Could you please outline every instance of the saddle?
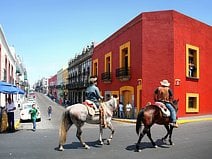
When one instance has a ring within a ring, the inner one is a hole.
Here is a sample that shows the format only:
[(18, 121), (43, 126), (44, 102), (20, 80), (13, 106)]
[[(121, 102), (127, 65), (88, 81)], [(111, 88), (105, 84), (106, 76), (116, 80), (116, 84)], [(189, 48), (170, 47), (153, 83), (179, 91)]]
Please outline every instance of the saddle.
[(154, 105), (160, 108), (162, 112), (164, 117), (170, 117), (170, 111), (169, 110), (164, 103), (160, 102), (155, 102)]
[(96, 106), (95, 103), (89, 100), (85, 100), (82, 104), (83, 104), (87, 107), (89, 115), (94, 116), (95, 115), (99, 115), (99, 110)]

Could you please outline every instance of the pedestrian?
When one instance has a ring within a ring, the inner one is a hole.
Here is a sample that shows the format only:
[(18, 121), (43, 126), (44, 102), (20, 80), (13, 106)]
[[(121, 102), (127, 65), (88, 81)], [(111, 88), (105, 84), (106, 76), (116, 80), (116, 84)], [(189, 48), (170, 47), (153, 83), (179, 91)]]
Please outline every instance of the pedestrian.
[(16, 107), (14, 103), (10, 97), (9, 96), (6, 106), (8, 121), (8, 131), (10, 132), (14, 132), (15, 130), (15, 125), (14, 122), (15, 124), (14, 119), (14, 112), (16, 109)]
[(128, 119), (131, 118), (131, 114), (132, 106), (129, 101), (126, 106), (126, 115)]
[(168, 81), (169, 80), (164, 80), (160, 82), (161, 86), (160, 86), (155, 90), (154, 94), (154, 98), (155, 102), (160, 102), (164, 103), (169, 110), (170, 112), (170, 116), (171, 114), (170, 118), (171, 120), (170, 125), (171, 125), (176, 128), (178, 128), (178, 125), (176, 121), (176, 111), (173, 106), (172, 104), (173, 98), (173, 94), (171, 89), (169, 88), (170, 84)]
[(17, 101), (18, 107), (19, 109), (21, 105), (21, 103), (20, 98), (19, 97)]
[(124, 118), (124, 106), (122, 102), (120, 102), (119, 105), (119, 116), (120, 118)]
[(35, 106), (35, 104), (32, 104), (32, 109), (29, 110), (29, 112), (31, 115), (31, 119), (33, 126), (32, 131), (35, 131), (36, 130), (36, 126), (37, 112), (38, 112)]
[(50, 121), (51, 119), (52, 111), (52, 107), (51, 104), (48, 108), (48, 115)]

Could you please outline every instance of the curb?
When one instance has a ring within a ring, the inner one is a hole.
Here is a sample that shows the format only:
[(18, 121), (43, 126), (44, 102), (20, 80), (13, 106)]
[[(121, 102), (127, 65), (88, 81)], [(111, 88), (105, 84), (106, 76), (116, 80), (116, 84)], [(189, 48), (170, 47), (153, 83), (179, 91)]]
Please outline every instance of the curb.
[[(212, 121), (212, 117), (208, 117), (206, 118), (202, 118), (188, 119), (179, 119), (178, 118), (177, 123), (182, 124), (190, 123), (193, 122), (208, 121)], [(120, 122), (129, 123), (136, 123), (136, 119), (125, 119), (113, 118), (112, 120)]]

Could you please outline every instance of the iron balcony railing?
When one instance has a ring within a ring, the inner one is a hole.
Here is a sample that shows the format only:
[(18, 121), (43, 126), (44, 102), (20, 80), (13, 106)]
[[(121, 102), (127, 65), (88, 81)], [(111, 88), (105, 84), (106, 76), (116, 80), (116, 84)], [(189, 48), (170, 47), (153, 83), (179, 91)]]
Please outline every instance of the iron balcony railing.
[(117, 68), (116, 71), (116, 78), (121, 79), (130, 79), (130, 67), (124, 67), (122, 68)]
[(101, 74), (101, 80), (104, 82), (111, 82), (112, 80), (112, 73), (110, 72), (105, 72)]

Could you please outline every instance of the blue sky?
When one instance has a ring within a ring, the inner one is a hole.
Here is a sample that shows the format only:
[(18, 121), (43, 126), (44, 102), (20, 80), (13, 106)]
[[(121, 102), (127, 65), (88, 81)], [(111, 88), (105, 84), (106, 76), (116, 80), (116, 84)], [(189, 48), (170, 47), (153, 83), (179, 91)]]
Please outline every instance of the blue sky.
[(91, 42), (99, 43), (105, 39), (142, 12), (156, 11), (161, 10), (175, 10), (209, 25), (212, 25), (212, 0), (129, 0), (0, 0), (0, 24), (2, 25), (8, 44), (15, 47), (17, 54), (22, 58), (28, 73), (29, 82), (32, 84), (43, 77), (49, 77), (56, 74), (64, 65), (67, 65), (69, 60), (73, 58), (76, 54), (80, 54), (84, 47), (91, 44)]

